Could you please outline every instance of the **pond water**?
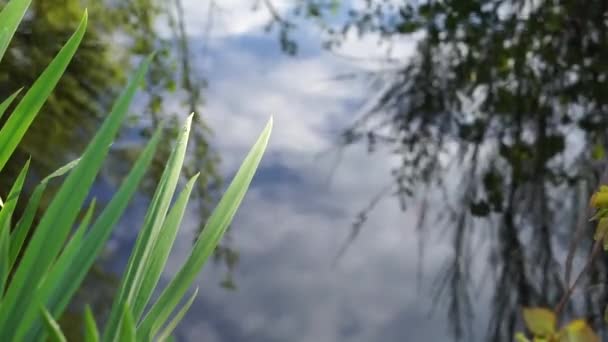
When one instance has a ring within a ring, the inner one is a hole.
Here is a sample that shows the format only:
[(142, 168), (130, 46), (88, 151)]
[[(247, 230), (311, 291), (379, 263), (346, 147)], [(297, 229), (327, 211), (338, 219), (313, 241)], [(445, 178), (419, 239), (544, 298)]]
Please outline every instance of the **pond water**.
[[(275, 118), (274, 132), (264, 160), (230, 231), (230, 244), (239, 254), (239, 261), (234, 272), (236, 290), (228, 291), (218, 285), (224, 277), (225, 269), (219, 265), (208, 265), (200, 278), (201, 293), (177, 334), (186, 341), (345, 341), (397, 340), (406, 335), (415, 340), (444, 340), (449, 336), (444, 316), (431, 314), (432, 296), (425, 289), (429, 284), (417, 281), (417, 239), (414, 232), (417, 215), (402, 213), (394, 201), (388, 200), (377, 207), (366, 224), (365, 229), (342, 257), (336, 260), (340, 250), (348, 240), (357, 214), (386, 183), (393, 160), (385, 155), (368, 155), (366, 146), (354, 146), (343, 151), (338, 147), (336, 134), (353, 120), (365, 93), (363, 85), (333, 80), (336, 76), (354, 70), (351, 66), (321, 50), (315, 41), (301, 45), (298, 57), (286, 57), (277, 45), (276, 38), (262, 31), (268, 18), (267, 13), (254, 12), (239, 2), (220, 4), (227, 12), (221, 12), (206, 43), (206, 56), (196, 56), (196, 51), (203, 51), (205, 8), (196, 2), (185, 2), (186, 20), (196, 66), (207, 78), (210, 86), (205, 93), (207, 101), (202, 114), (214, 133), (212, 140), (222, 158), (220, 168), (224, 177), (230, 178), (270, 115)], [(197, 228), (198, 214), (191, 213), (192, 219), (186, 222), (168, 266), (167, 277), (171, 276), (185, 257)], [(449, 250), (438, 245), (427, 256), (428, 272), (435, 272), (442, 259), (449, 256)], [(316, 34), (313, 27), (302, 36)], [(128, 238), (116, 243), (129, 245)], [(118, 246), (116, 251), (129, 251)]]
[[(111, 158), (96, 182), (91, 196), (106, 201), (160, 119), (177, 126), (194, 109), (201, 115), (185, 173), (203, 170), (204, 183), (190, 206), (161, 282), (171, 279), (188, 254), (206, 215), (272, 114), (275, 128), (261, 166), (214, 262), (208, 264), (196, 282), (201, 292), (176, 333), (178, 341), (445, 341), (461, 337), (465, 340), (511, 340), (513, 332), (521, 329), (520, 310), (523, 305), (555, 306), (563, 292), (563, 265), (577, 217), (592, 188), (580, 175), (592, 174), (602, 167), (585, 154), (604, 134), (562, 122), (551, 127), (554, 111), (528, 127), (521, 115), (483, 126), (482, 132), (499, 140), (484, 138), (463, 152), (462, 143), (476, 133), (475, 111), (507, 112), (518, 105), (515, 100), (489, 109), (473, 104), (487, 94), (474, 86), (454, 115), (457, 125), (435, 116), (443, 107), (421, 106), (420, 112), (436, 124), (431, 130), (419, 122), (397, 122), (399, 144), (382, 116), (373, 118), (356, 140), (346, 133), (378, 103), (378, 95), (390, 87), (369, 75), (372, 69), (401, 76), (390, 59), (378, 63), (388, 48), (377, 44), (378, 36), (353, 38), (336, 50), (323, 49), (322, 42), (327, 33), (315, 20), (302, 19), (290, 3), (247, 0), (139, 2), (44, 1), (37, 2), (17, 36), (16, 50), (36, 49), (31, 58), (15, 52), (0, 69), (0, 99), (18, 85), (28, 84), (69, 33), (82, 8), (88, 6), (91, 19), (90, 38), (51, 101), (24, 140), (8, 169), (17, 170), (27, 155), (32, 155), (35, 174), (39, 176), (75, 157), (84, 147), (118, 89), (141, 56), (154, 49), (162, 52), (134, 105), (131, 123), (113, 147)], [(103, 312), (129, 257), (160, 169), (159, 162), (116, 229), (109, 246), (79, 294), (76, 302), (93, 302), (97, 312)], [(599, 257), (583, 290), (575, 292), (566, 316), (589, 318), (599, 331), (606, 298), (601, 283), (606, 277), (606, 259)], [(396, 38), (388, 50), (405, 64), (413, 59), (424, 34)], [(288, 33), (298, 46), (294, 57), (281, 48), (281, 20), (300, 23)], [(574, 262), (575, 276), (583, 264), (592, 241), (590, 237), (582, 239)], [(414, 107), (421, 94), (392, 92)], [(582, 104), (570, 103), (573, 121), (585, 116)], [(444, 103), (462, 96), (455, 93), (432, 93)], [(344, 2), (329, 24), (343, 20), (341, 10), (354, 2)], [(472, 79), (483, 78), (483, 63), (478, 74), (466, 76)], [(401, 187), (396, 181), (408, 177), (411, 182)], [(514, 131), (523, 139), (510, 139)], [(587, 165), (585, 173), (574, 166)], [(601, 80), (590, 89), (600, 89)]]

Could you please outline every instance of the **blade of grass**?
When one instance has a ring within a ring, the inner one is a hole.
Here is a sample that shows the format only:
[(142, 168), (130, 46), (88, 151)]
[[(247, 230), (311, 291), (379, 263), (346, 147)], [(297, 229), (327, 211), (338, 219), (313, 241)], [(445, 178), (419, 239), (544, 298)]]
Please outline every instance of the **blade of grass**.
[[(46, 304), (56, 317), (61, 317), (71, 298), (76, 292), (96, 258), (110, 236), (112, 231), (131, 199), (152, 160), (162, 133), (162, 126), (159, 126), (148, 144), (123, 182), (113, 198), (99, 216), (84, 239), (77, 255), (72, 259), (70, 264), (63, 267), (54, 269), (39, 290), (38, 297), (47, 298)], [(34, 331), (30, 336), (37, 336), (38, 331)], [(59, 279), (55, 283), (52, 279)]]
[(42, 314), (46, 326), (46, 330), (49, 336), (48, 341), (53, 342), (68, 342), (61, 330), (59, 325), (45, 308), (42, 308)]
[(23, 88), (20, 88), (1, 103), (0, 104), (0, 119), (18, 95)]
[[(184, 160), (193, 115), (190, 115), (187, 119), (182, 131), (171, 154), (144, 219), (144, 223), (136, 241), (134, 249), (129, 259), (126, 272), (121, 283), (119, 292), (114, 301), (109, 320), (104, 331), (102, 340), (106, 342), (113, 341), (116, 337), (120, 308), (124, 305), (131, 307), (138, 295), (146, 269), (149, 264), (150, 254), (163, 223), (179, 178), (180, 171)], [(143, 308), (137, 308), (139, 311), (133, 311), (134, 319), (139, 322)]]
[(230, 223), (248, 188), (266, 147), (272, 128), (272, 117), (257, 141), (248, 154), (233, 180), (207, 222), (189, 257), (176, 275), (162, 292), (158, 300), (152, 307), (139, 326), (139, 331), (144, 336), (155, 336), (195, 279), (197, 275), (216, 246)]
[[(84, 236), (88, 228), (95, 210), (96, 203), (96, 199), (94, 197), (78, 227), (74, 232), (68, 243), (66, 245), (64, 249), (59, 258), (63, 258), (72, 259), (69, 257), (65, 256), (73, 253), (79, 249)], [(56, 265), (52, 266), (55, 267)]]
[(125, 303), (122, 310), (121, 319), (119, 323), (120, 329), (120, 338), (114, 341), (118, 342), (120, 341), (123, 342), (136, 342), (136, 328), (132, 312)]
[(25, 181), (26, 176), (30, 165), (30, 159), (25, 164), (12, 186), (2, 208), (0, 211), (0, 224), (2, 228), (0, 229), (4, 229), (4, 224), (8, 222), (8, 229), (10, 229), (10, 225), (13, 212), (15, 208)]
[(84, 342), (99, 342), (99, 331), (96, 324), (92, 311), (89, 305), (86, 305), (85, 310), (85, 319)]
[[(45, 275), (41, 280), (42, 284), (41, 287), (35, 295), (36, 301), (40, 302), (40, 298), (48, 298), (49, 296), (44, 290), (48, 291), (45, 285), (52, 284), (66, 288), (68, 285), (61, 285), (69, 282), (73, 282), (75, 279), (61, 279), (65, 275), (65, 271), (70, 265), (76, 254), (81, 247), (81, 242), (95, 211), (96, 200), (93, 198), (83, 218), (78, 227), (63, 250), (57, 261)], [(34, 328), (27, 333), (33, 337), (26, 339), (29, 340), (34, 340), (39, 333), (45, 333)], [(61, 314), (56, 314), (55, 312), (54, 317), (61, 317)], [(46, 339), (46, 335), (39, 339), (45, 341)], [(46, 307), (51, 308), (51, 306)]]
[(179, 323), (183, 318), (193, 303), (197, 295), (198, 291), (198, 286), (192, 295), (188, 300), (176, 314), (174, 317), (160, 334), (157, 341), (165, 341), (169, 340), (170, 336)]
[(40, 290), (41, 296), (48, 298), (46, 304), (57, 318), (62, 314), (70, 299), (76, 291), (108, 239), (113, 229), (130, 201), (153, 158), (162, 134), (162, 125), (155, 132), (144, 150), (110, 202), (101, 213), (83, 240), (77, 255), (72, 259), (70, 264), (62, 269), (53, 270), (53, 273), (57, 272), (59, 274), (51, 276), (61, 281), (55, 282), (45, 281)]
[(8, 257), (10, 248), (9, 237), (10, 224), (7, 222), (5, 222), (0, 233), (0, 295), (0, 299), (3, 295), (10, 271), (10, 266)]
[[(141, 82), (150, 62), (151, 55), (141, 65), (113, 107), (111, 113), (85, 151), (81, 160), (69, 175), (64, 182), (42, 217), (35, 233), (30, 242), (30, 247), (26, 251), (7, 292), (6, 300), (0, 304), (0, 331), (6, 331), (11, 333), (7, 340), (20, 340), (22, 335), (33, 328), (32, 324), (36, 321), (36, 312), (28, 309), (32, 300), (31, 295), (38, 288), (42, 277), (59, 252), (79, 211), (108, 151), (110, 144), (119, 130), (137, 88)], [(40, 298), (40, 302), (45, 302), (47, 298)]]
[(23, 244), (28, 234), (32, 224), (42, 196), (49, 181), (54, 178), (62, 176), (74, 167), (80, 159), (76, 159), (60, 168), (42, 180), (35, 188), (31, 195), (24, 211), (14, 230), (10, 236), (10, 253), (9, 257), (10, 267), (12, 269), (19, 254), (23, 246)]
[[(96, 203), (94, 198), (81, 222), (55, 263), (47, 273), (45, 278), (42, 279), (43, 284), (47, 283), (54, 284), (60, 284), (62, 279), (60, 277), (64, 275), (63, 271), (69, 266), (81, 247), (81, 242), (88, 227), (94, 212)], [(51, 312), (53, 312), (52, 307), (47, 306)], [(54, 316), (59, 317), (59, 314)], [(71, 278), (70, 281), (74, 281)]]
[[(83, 240), (76, 256), (68, 263), (54, 269), (38, 290), (37, 297), (46, 299), (45, 305), (56, 317), (60, 317), (69, 303), (71, 298), (77, 291), (97, 256), (101, 252), (113, 229), (130, 201), (153, 158), (162, 134), (162, 124), (157, 129), (144, 150), (110, 202), (101, 213)], [(28, 333), (32, 340), (38, 335), (40, 328), (34, 328)]]
[(195, 174), (187, 183), (175, 202), (168, 214), (163, 224), (161, 231), (162, 239), (157, 239), (148, 265), (143, 279), (141, 288), (133, 307), (138, 307), (143, 311), (149, 300), (159, 280), (178, 232), (189, 198), (199, 174)]
[[(78, 28), (52, 61), (24, 96), (0, 131), (0, 171), (5, 165), (33, 120), (64, 72), (76, 51), (84, 35), (87, 24), (87, 16), (86, 10)], [(0, 52), (2, 52), (2, 46), (0, 46)], [(20, 3), (24, 1), (18, 1), (15, 3)], [(3, 22), (1, 17), (0, 22)]]
[(15, 229), (11, 234), (10, 239), (10, 246), (9, 261), (12, 270), (23, 245), (35, 216), (40, 201), (43, 193), (46, 187), (46, 184), (39, 184), (35, 189), (30, 198), (22, 216), (18, 222)]
[(0, 275), (0, 297), (3, 295), (10, 270), (9, 256), (10, 250), (9, 232), (13, 213), (15, 209), (22, 189), (24, 184), (28, 169), (29, 169), (30, 161), (28, 160), (22, 169), (12, 186), (6, 201), (0, 212)]
[(18, 26), (31, 2), (31, 0), (12, 0), (7, 3), (0, 13), (0, 61), (1, 61), (8, 47), (9, 43), (17, 29)]

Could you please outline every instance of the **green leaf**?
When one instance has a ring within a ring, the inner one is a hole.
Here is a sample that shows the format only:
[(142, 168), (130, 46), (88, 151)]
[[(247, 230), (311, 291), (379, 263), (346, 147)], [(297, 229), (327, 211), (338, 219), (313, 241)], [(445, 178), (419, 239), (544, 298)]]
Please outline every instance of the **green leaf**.
[[(77, 30), (63, 47), (57, 55), (24, 96), (0, 131), (0, 170), (2, 170), (33, 120), (64, 72), (76, 51), (85, 33), (87, 22), (87, 16), (86, 11)], [(2, 46), (0, 46), (0, 52), (2, 52)], [(24, 1), (16, 1), (20, 3)]]
[(9, 43), (17, 29), (18, 26), (31, 2), (31, 0), (12, 0), (7, 3), (0, 13), (0, 61), (1, 61), (8, 47)]
[(198, 288), (196, 288), (193, 294), (177, 313), (174, 317), (160, 334), (158, 338), (159, 341), (167, 341), (174, 330), (181, 321), (193, 303), (196, 297), (198, 292)]
[(10, 236), (10, 247), (9, 262), (12, 268), (14, 265), (24, 243), (33, 221), (40, 201), (43, 193), (46, 187), (46, 184), (39, 184), (35, 189), (30, 198), (22, 216), (18, 222), (15, 229)]
[[(61, 284), (67, 280), (73, 283), (74, 279), (64, 279), (66, 271), (71, 265), (72, 262), (75, 258), (81, 247), (82, 240), (91, 220), (95, 209), (96, 201), (94, 198), (75, 232), (63, 250), (63, 251), (57, 260), (52, 266), (46, 276), (42, 281), (43, 284)], [(55, 313), (51, 306), (47, 306), (58, 318), (59, 314)], [(49, 296), (41, 290), (45, 297)]]
[(84, 338), (85, 336), (84, 342), (99, 342), (99, 333), (92, 311), (89, 305), (86, 305), (85, 310), (84, 317), (85, 321)]
[(23, 88), (19, 89), (11, 95), (5, 100), (1, 103), (0, 104), (0, 118), (2, 117), (5, 112), (12, 103), (16, 97), (20, 92), (22, 89)]
[(10, 270), (9, 256), (10, 244), (9, 239), (9, 235), (10, 225), (7, 223), (5, 223), (2, 228), (0, 232), (0, 297), (2, 297), (6, 284)]
[[(108, 151), (110, 144), (117, 133), (125, 116), (131, 101), (150, 63), (149, 57), (141, 65), (125, 90), (116, 102), (109, 116), (85, 151), (80, 161), (66, 179), (43, 215), (26, 251), (7, 292), (6, 299), (0, 307), (0, 331), (9, 332), (8, 336), (3, 336), (10, 340), (20, 340), (27, 331), (36, 330), (32, 325), (36, 322), (36, 311), (31, 309), (32, 295), (39, 286), (44, 273), (58, 254), (77, 216), (79, 211)], [(45, 298), (37, 298), (41, 302), (45, 302)]]
[(250, 151), (216, 208), (213, 212), (194, 246), (192, 251), (185, 263), (161, 294), (158, 300), (152, 307), (140, 325), (140, 332), (145, 336), (155, 336), (195, 279), (210, 255), (215, 248), (228, 227), (246, 192), (258, 166), (268, 142), (272, 127), (272, 117), (255, 144)]
[(604, 159), (606, 154), (602, 143), (597, 143), (593, 145), (591, 153), (592, 159), (599, 161), (603, 160)]
[[(103, 340), (107, 342), (115, 339), (119, 310), (124, 305), (128, 305), (132, 310), (135, 320), (139, 321), (146, 302), (136, 298), (140, 293), (144, 276), (149, 265), (153, 247), (158, 237), (177, 184), (184, 159), (193, 116), (191, 114), (187, 119), (183, 129), (170, 156), (144, 219), (144, 223), (136, 241), (134, 249), (129, 259), (126, 272), (123, 277), (118, 295), (115, 299), (108, 323), (104, 332)], [(133, 304), (139, 304), (135, 308)]]
[(77, 159), (63, 166), (42, 180), (35, 188), (31, 195), (24, 211), (22, 215), (10, 237), (10, 251), (9, 260), (11, 269), (13, 268), (18, 255), (29, 232), (41, 199), (48, 183), (51, 179), (62, 176), (76, 165), (80, 159)]
[(96, 200), (97, 199), (93, 198), (84, 216), (79, 225), (73, 234), (60, 256), (60, 260), (62, 258), (72, 259), (63, 255), (68, 255), (74, 253), (80, 248), (83, 238), (88, 228), (94, 212), (96, 204)]
[(161, 275), (176, 237), (191, 193), (199, 174), (197, 174), (189, 180), (184, 189), (179, 195), (175, 203), (169, 212), (163, 224), (160, 234), (162, 238), (157, 239), (151, 255), (150, 261), (147, 267), (139, 294), (136, 298), (135, 304), (144, 308), (147, 304), (156, 286)]
[(120, 337), (118, 341), (125, 342), (136, 342), (136, 328), (132, 313), (128, 306), (124, 305), (122, 310), (121, 319), (119, 323), (120, 331)]
[(46, 304), (56, 316), (60, 316), (68, 305), (70, 299), (79, 287), (97, 256), (102, 250), (112, 231), (130, 201), (153, 158), (162, 133), (162, 126), (156, 130), (148, 144), (110, 202), (101, 213), (83, 240), (77, 255), (72, 259), (71, 264), (63, 269), (52, 270), (59, 274), (51, 276), (61, 280), (59, 282), (45, 281), (40, 290), (42, 297), (48, 298)]
[(68, 342), (61, 330), (58, 324), (55, 320), (45, 308), (42, 308), (42, 314), (46, 328), (47, 333), (49, 334), (49, 341), (56, 342)]
[(0, 298), (4, 292), (6, 283), (10, 270), (10, 263), (9, 259), (10, 247), (10, 239), (9, 235), (12, 217), (18, 201), (29, 167), (30, 161), (28, 160), (15, 181), (12, 186), (6, 201), (0, 212), (0, 292)]

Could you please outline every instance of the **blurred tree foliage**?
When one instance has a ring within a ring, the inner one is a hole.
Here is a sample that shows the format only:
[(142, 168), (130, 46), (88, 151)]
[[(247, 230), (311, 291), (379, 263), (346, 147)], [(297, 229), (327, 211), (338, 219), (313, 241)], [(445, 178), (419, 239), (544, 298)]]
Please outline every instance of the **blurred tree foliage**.
[[(205, 80), (196, 75), (190, 64), (190, 52), (183, 21), (183, 13), (180, 0), (166, 1), (144, 0), (114, 1), (64, 0), (40, 0), (34, 1), (11, 46), (0, 71), (0, 97), (4, 97), (21, 87), (29, 86), (60, 48), (78, 22), (84, 8), (89, 8), (91, 23), (81, 49), (51, 98), (29, 131), (20, 147), (21, 159), (26, 155), (30, 156), (42, 175), (79, 155), (98, 125), (102, 117), (106, 115), (117, 93), (122, 87), (134, 61), (153, 52), (157, 55), (145, 86), (145, 95), (133, 116), (135, 129), (146, 136), (161, 120), (165, 120), (168, 131), (178, 129), (179, 116), (187, 115), (189, 110), (200, 113), (203, 103), (201, 92), (205, 85)], [(210, 186), (216, 186), (219, 180), (216, 170), (218, 156), (209, 149), (208, 138), (210, 133), (199, 114), (195, 135), (196, 147), (187, 169), (188, 175), (202, 170), (199, 193), (207, 206), (209, 199), (205, 194)], [(135, 151), (128, 149), (121, 155), (129, 161), (135, 157)], [(161, 164), (157, 163), (151, 182), (160, 176)], [(159, 161), (166, 158), (170, 146), (166, 144), (166, 149), (159, 153)], [(168, 32), (160, 33), (158, 28), (164, 19)]]
[[(405, 209), (415, 192), (427, 209), (438, 189), (445, 189), (445, 207), (432, 209), (444, 213), (444, 222), (453, 239), (453, 256), (440, 276), (437, 293), (442, 307), (446, 306), (455, 336), (465, 337), (473, 312), (474, 285), (471, 265), (476, 259), (474, 238), (483, 236), (490, 251), (487, 267), (493, 292), (493, 305), (488, 337), (493, 341), (512, 341), (522, 306), (556, 304), (564, 290), (561, 263), (556, 254), (566, 246), (581, 218), (586, 215), (585, 204), (605, 167), (608, 119), (608, 2), (592, 0), (448, 0), (406, 1), (369, 0), (362, 1), (298, 0), (290, 13), (279, 14), (271, 0), (260, 0), (273, 16), (271, 27), (279, 27), (281, 44), (288, 54), (297, 52), (297, 41), (289, 34), (301, 23), (312, 20), (325, 29), (324, 47), (336, 52), (353, 40), (371, 38), (378, 42), (376, 50), (385, 52), (381, 66), (363, 74), (370, 76), (375, 93), (369, 110), (344, 132), (343, 143), (365, 142), (371, 146), (387, 145), (402, 161), (393, 171), (394, 184), (390, 193), (398, 197)], [(587, 290), (580, 307), (594, 323), (600, 323), (607, 293)], [(599, 260), (588, 280), (590, 286), (607, 280), (606, 261)], [(408, 43), (415, 47), (411, 55), (398, 48)]]

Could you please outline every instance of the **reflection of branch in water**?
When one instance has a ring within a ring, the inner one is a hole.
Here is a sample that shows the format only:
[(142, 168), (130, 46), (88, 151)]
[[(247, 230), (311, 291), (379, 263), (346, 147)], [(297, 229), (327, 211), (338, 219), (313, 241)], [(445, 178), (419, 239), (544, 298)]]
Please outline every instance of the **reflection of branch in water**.
[[(430, 20), (414, 30), (422, 30), (428, 35), (418, 44), (416, 54), (403, 69), (388, 75), (378, 103), (354, 125), (356, 129), (350, 131), (355, 140), (364, 140), (369, 131), (391, 132), (396, 142), (390, 144), (404, 159), (403, 173), (394, 175), (423, 185), (426, 181), (441, 182), (446, 173), (424, 171), (437, 151), (426, 149), (439, 139), (444, 138), (451, 144), (467, 147), (477, 144), (497, 146), (490, 159), (498, 164), (494, 174), (463, 177), (462, 182), (484, 184), (469, 191), (474, 203), (463, 201), (450, 209), (438, 209), (454, 222), (445, 229), (453, 229), (453, 257), (442, 275), (446, 289), (451, 286), (450, 321), (460, 321), (460, 311), (466, 316), (466, 305), (458, 298), (467, 294), (467, 273), (471, 268), (468, 241), (479, 232), (472, 229), (474, 216), (497, 218), (496, 223), (484, 226), (484, 230), (490, 231), (491, 263), (494, 276), (489, 337), (496, 341), (511, 340), (520, 315), (521, 305), (554, 305), (565, 290), (557, 266), (555, 241), (571, 228), (567, 219), (577, 208), (565, 200), (584, 172), (583, 164), (559, 165), (559, 159), (570, 161), (567, 128), (584, 133), (583, 142), (598, 135), (603, 136), (606, 129), (604, 92), (605, 84), (596, 80), (596, 70), (605, 70), (603, 50), (587, 49), (589, 68), (577, 70), (578, 78), (588, 80), (573, 87), (562, 80), (580, 60), (580, 44), (570, 45), (571, 38), (585, 36), (577, 22), (589, 22), (589, 35), (600, 35), (599, 41), (604, 41), (605, 24), (598, 13), (605, 13), (607, 9), (602, 2), (594, 2), (597, 12), (578, 6), (569, 7), (572, 13), (564, 17), (564, 30), (554, 33), (537, 23), (539, 19), (556, 18), (551, 6), (540, 6), (530, 18), (500, 19), (498, 6), (490, 5), (488, 14), (497, 19), (481, 23), (469, 19), (489, 2), (476, 2), (459, 18), (453, 18), (458, 25), (438, 27)], [(353, 8), (354, 15), (341, 29), (345, 37), (354, 26), (364, 33), (385, 33), (389, 37), (406, 37), (399, 26), (402, 22), (383, 21), (385, 13), (380, 1), (366, 1), (361, 9)], [(440, 18), (465, 3), (457, 1), (441, 9), (424, 6), (424, 13), (397, 5), (387, 11), (402, 10), (415, 17)], [(460, 92), (473, 96), (483, 87), (479, 113), (468, 113), (456, 95)], [(607, 267), (595, 261), (589, 280), (595, 282), (603, 280)], [(517, 48), (504, 48), (505, 36), (520, 35), (522, 27), (526, 29), (520, 40), (512, 42)], [(354, 226), (351, 236), (357, 237), (368, 214), (364, 210)], [(552, 43), (530, 53), (530, 45), (537, 39), (545, 39)], [(541, 77), (528, 60), (530, 54), (545, 67)], [(572, 260), (576, 252), (572, 250), (567, 258), (567, 280), (571, 278)], [(596, 311), (598, 306), (586, 305), (587, 314)], [(585, 236), (577, 232), (574, 241), (577, 245)], [(513, 7), (518, 11), (524, 3), (520, 1)], [(456, 325), (457, 335), (465, 330)], [(379, 121), (383, 127), (369, 127)], [(586, 295), (585, 302), (595, 301)], [(505, 60), (512, 62), (505, 68)]]
[(209, 3), (207, 11), (207, 20), (205, 24), (205, 27), (203, 31), (202, 43), (202, 47), (200, 51), (200, 64), (204, 69), (206, 62), (206, 60), (209, 54), (211, 34), (213, 29), (215, 17), (215, 13), (219, 8), (215, 0), (208, 0)]
[[(588, 226), (588, 217), (591, 217), (592, 211), (590, 208), (580, 208), (579, 212), (587, 212), (587, 215), (578, 215), (577, 224), (573, 238), (570, 240), (570, 244), (568, 250), (568, 254), (565, 263), (565, 267), (564, 286), (568, 287), (570, 283), (573, 261), (576, 254), (577, 247), (579, 246), (582, 241), (584, 237), (586, 237), (585, 233)], [(581, 201), (581, 206), (586, 207), (585, 202)]]
[[(425, 231), (427, 212), (428, 204), (428, 200), (427, 196), (424, 196), (419, 210), (418, 216), (418, 220), (415, 226), (417, 234), (417, 250), (418, 254), (417, 261), (417, 289), (419, 292), (422, 288), (422, 282), (424, 274), (423, 271), (424, 258), (425, 244)], [(424, 191), (425, 195), (428, 191)], [(428, 185), (426, 188), (428, 189)]]
[[(200, 95), (201, 84), (197, 84), (192, 77), (192, 68), (190, 62), (190, 52), (187, 33), (185, 28), (184, 9), (181, 0), (174, 0), (175, 9), (177, 24), (177, 30), (178, 44), (180, 55), (182, 87), (187, 90), (188, 100), (189, 112), (197, 112), (198, 108), (202, 101)], [(210, 1), (210, 10), (208, 14), (208, 26), (212, 23), (211, 19), (212, 17), (213, 1)]]
[(464, 317), (468, 318), (466, 335), (472, 336), (471, 318), (473, 317), (473, 308), (469, 288), (472, 281), (469, 267), (471, 263), (469, 252), (467, 246), (467, 232), (470, 228), (467, 222), (467, 216), (466, 212), (461, 212), (457, 218), (456, 230), (453, 236), (453, 240), (454, 252), (453, 256), (440, 272), (438, 277), (435, 282), (435, 288), (433, 296), (433, 309), (445, 298), (446, 286), (449, 286), (450, 295), (447, 296), (448, 304), (448, 313), (449, 323), (456, 339), (459, 340), (463, 338), (465, 334), (463, 325)]
[(296, 26), (293, 23), (287, 20), (282, 16), (274, 5), (271, 0), (261, 0), (268, 11), (271, 15), (273, 19), (274, 20), (279, 23), (286, 26), (292, 27)]
[(385, 199), (388, 195), (392, 193), (394, 188), (394, 184), (392, 182), (385, 187), (374, 196), (370, 201), (367, 206), (367, 207), (360, 211), (355, 222), (352, 225), (350, 233), (348, 237), (339, 250), (332, 264), (335, 266), (339, 260), (346, 252), (349, 247), (359, 234), (362, 227), (367, 220), (369, 213), (379, 204), (381, 200)]
[[(449, 286), (448, 305), (448, 317), (454, 337), (459, 340), (465, 336), (465, 323), (467, 323), (466, 336), (472, 336), (472, 326), (473, 310), (470, 292), (472, 282), (471, 269), (472, 259), (469, 235), (472, 231), (472, 223), (467, 210), (458, 211), (451, 208), (446, 204), (449, 210), (449, 222), (456, 222), (452, 243), (454, 253), (439, 274), (435, 282), (436, 289), (433, 295), (433, 304), (434, 308), (445, 297), (446, 287)], [(467, 178), (474, 180), (478, 171), (479, 145), (476, 145), (472, 153)], [(461, 201), (464, 208), (473, 198), (477, 185), (473, 182), (464, 184)], [(440, 186), (444, 194), (445, 203), (449, 203), (446, 186)], [(451, 228), (450, 223), (445, 228)]]
[(557, 317), (559, 317), (571, 295), (579, 283), (589, 270), (595, 261), (596, 258), (602, 250), (603, 234), (602, 234), (593, 245), (593, 248), (588, 260), (583, 268), (572, 284), (570, 285), (560, 301), (557, 305), (554, 311)]
[(335, 157), (331, 164), (324, 183), (326, 188), (330, 188), (339, 165), (341, 162), (343, 157), (345, 146), (341, 144), (331, 148), (325, 151), (320, 152), (314, 156), (313, 161), (316, 162), (326, 155), (329, 155), (335, 148)]

